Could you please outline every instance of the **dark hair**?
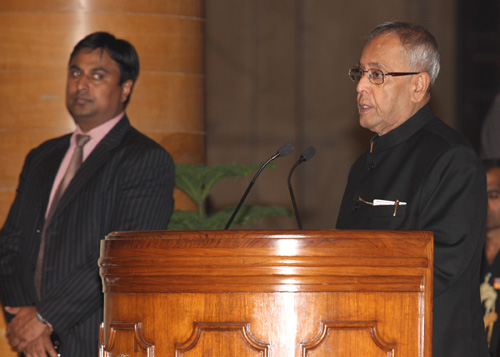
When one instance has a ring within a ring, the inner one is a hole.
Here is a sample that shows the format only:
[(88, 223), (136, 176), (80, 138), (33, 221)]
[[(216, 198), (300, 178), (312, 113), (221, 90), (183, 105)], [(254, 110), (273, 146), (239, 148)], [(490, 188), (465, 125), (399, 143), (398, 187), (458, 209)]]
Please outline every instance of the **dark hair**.
[(440, 71), (440, 55), (437, 43), (433, 35), (421, 25), (400, 21), (390, 21), (376, 26), (370, 33), (368, 37), (368, 42), (381, 35), (388, 34), (395, 34), (399, 37), (401, 44), (405, 49), (407, 54), (411, 71), (424, 71), (430, 74), (430, 80), (429, 92), (433, 87)]
[(486, 159), (482, 160), (482, 162), (486, 170), (487, 171), (494, 168), (500, 168), (500, 159), (494, 158), (489, 158), (491, 159)]
[(109, 53), (110, 57), (118, 64), (120, 71), (120, 79), (119, 84), (121, 85), (128, 80), (132, 80), (134, 84), (139, 74), (139, 58), (134, 46), (127, 41), (122, 39), (118, 39), (114, 36), (106, 32), (96, 32), (91, 34), (90, 34), (80, 41), (74, 48), (70, 56), (69, 62), (83, 49), (88, 49), (91, 51), (98, 49), (105, 50)]

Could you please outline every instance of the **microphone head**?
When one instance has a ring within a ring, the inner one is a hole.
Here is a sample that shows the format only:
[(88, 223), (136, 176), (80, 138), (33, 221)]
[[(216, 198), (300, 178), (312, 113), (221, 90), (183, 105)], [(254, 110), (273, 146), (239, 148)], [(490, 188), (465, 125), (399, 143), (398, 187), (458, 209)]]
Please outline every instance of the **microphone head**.
[(280, 147), (277, 152), (280, 157), (285, 156), (291, 153), (295, 148), (294, 144), (292, 142), (288, 142)]
[(304, 159), (304, 161), (310, 160), (315, 154), (315, 148), (311, 146), (307, 148), (306, 148), (300, 157)]

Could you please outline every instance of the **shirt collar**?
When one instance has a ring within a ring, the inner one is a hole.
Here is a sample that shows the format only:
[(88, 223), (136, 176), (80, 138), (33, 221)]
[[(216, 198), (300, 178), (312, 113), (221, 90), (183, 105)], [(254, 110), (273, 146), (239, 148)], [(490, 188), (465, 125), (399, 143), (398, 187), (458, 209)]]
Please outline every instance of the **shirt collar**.
[(125, 112), (122, 113), (100, 125), (92, 129), (86, 133), (83, 133), (80, 127), (77, 124), (71, 140), (76, 140), (76, 135), (79, 134), (89, 135), (92, 141), (100, 142), (107, 134), (124, 116)]
[(420, 109), (420, 110), (398, 127), (383, 135), (382, 136), (376, 135), (370, 140), (370, 153), (374, 153), (382, 151), (399, 144), (405, 141), (424, 126), (434, 116), (428, 103)]
[(82, 134), (89, 135), (90, 139), (84, 147), (83, 150), (83, 160), (85, 160), (93, 151), (102, 140), (111, 130), (124, 116), (126, 112), (122, 112), (117, 116), (107, 121), (99, 126), (94, 128), (86, 133), (83, 133), (80, 127), (77, 125), (75, 130), (71, 138), (70, 149), (76, 146), (76, 134)]

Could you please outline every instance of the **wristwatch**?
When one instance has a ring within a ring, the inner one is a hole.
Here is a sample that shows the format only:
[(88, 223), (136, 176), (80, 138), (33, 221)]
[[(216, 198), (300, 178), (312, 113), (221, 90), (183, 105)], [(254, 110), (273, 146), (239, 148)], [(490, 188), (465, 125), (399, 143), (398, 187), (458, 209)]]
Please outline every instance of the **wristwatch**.
[(37, 317), (40, 322), (44, 324), (48, 324), (48, 321), (44, 319), (38, 311), (37, 310), (36, 315)]

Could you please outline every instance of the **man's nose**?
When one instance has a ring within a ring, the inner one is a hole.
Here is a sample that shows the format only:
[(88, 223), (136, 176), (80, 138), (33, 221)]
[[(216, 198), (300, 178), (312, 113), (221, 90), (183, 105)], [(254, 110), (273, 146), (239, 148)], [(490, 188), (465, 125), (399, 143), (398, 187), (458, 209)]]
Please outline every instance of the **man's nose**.
[(79, 90), (83, 90), (88, 88), (88, 83), (89, 85), (88, 79), (84, 74), (77, 79), (77, 89)]
[(364, 72), (357, 85), (356, 89), (358, 93), (365, 92), (369, 89), (372, 84), (371, 83), (369, 80), (369, 74), (365, 72)]

